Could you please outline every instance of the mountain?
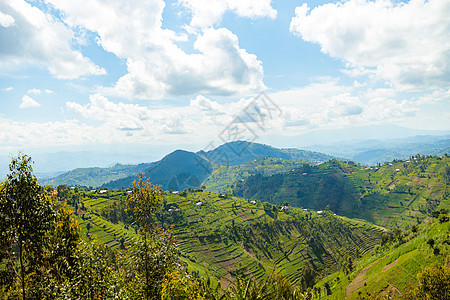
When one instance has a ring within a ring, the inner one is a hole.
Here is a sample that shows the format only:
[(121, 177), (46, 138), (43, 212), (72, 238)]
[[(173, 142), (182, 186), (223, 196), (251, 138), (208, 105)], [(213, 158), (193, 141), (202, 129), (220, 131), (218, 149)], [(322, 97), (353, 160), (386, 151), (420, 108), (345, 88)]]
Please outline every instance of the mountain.
[(316, 152), (301, 150), (293, 148), (280, 149), (267, 145), (243, 141), (234, 141), (222, 145), (213, 150), (207, 151), (209, 152), (200, 151), (199, 154), (203, 155), (215, 163), (226, 166), (233, 166), (243, 164), (261, 157), (270, 157), (294, 160), (313, 161), (327, 161), (336, 157)]
[[(198, 154), (182, 150), (177, 150), (167, 155), (161, 160), (155, 163), (149, 168), (145, 172), (146, 177), (149, 178), (152, 184), (161, 185), (162, 189), (167, 190), (182, 190), (186, 188), (198, 188), (206, 177), (212, 172), (212, 167), (209, 161)], [(102, 185), (109, 188), (127, 188), (132, 186), (137, 176), (133, 175), (122, 179), (114, 180)]]
[[(98, 187), (103, 186), (111, 188), (130, 188), (138, 173), (145, 171), (147, 177), (155, 184), (161, 185), (163, 189), (183, 190), (185, 188), (199, 188), (212, 172), (214, 164), (216, 169), (225, 166), (235, 166), (248, 163), (262, 157), (272, 157), (300, 161), (326, 161), (334, 157), (315, 152), (293, 149), (278, 149), (267, 145), (238, 141), (225, 144), (208, 152), (200, 151), (196, 153), (182, 150), (177, 150), (167, 155), (161, 160), (150, 164), (130, 165), (118, 165), (108, 168), (80, 168), (60, 175), (51, 179), (42, 180), (42, 184), (55, 186), (61, 184)], [(231, 184), (233, 177), (225, 180), (221, 185)]]

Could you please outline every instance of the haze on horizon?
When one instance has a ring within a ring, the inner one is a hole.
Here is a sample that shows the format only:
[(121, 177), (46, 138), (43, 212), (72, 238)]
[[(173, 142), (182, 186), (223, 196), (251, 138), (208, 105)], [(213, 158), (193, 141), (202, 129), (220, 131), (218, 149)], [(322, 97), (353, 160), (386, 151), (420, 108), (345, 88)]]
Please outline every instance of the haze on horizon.
[[(297, 137), (310, 133), (322, 133), (334, 130), (350, 134), (359, 128), (410, 128), (409, 132), (448, 133), (450, 129), (450, 31), (450, 2), (446, 0), (381, 1), (311, 1), (229, 0), (223, 1), (163, 0), (129, 1), (0, 0), (0, 156), (21, 151), (29, 152), (86, 151), (104, 149), (135, 153), (141, 148), (163, 153), (176, 148), (198, 151), (214, 142), (215, 146), (237, 138), (226, 132), (233, 124), (247, 131), (239, 138), (283, 146), (301, 145)], [(267, 99), (261, 102), (261, 91)]]

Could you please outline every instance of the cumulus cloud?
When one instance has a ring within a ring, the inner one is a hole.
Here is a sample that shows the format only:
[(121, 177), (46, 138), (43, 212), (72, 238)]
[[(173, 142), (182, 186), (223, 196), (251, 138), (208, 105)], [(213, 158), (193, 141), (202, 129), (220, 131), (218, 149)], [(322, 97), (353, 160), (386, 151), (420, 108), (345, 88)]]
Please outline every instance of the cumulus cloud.
[(88, 2), (79, 0), (70, 1), (58, 0), (47, 0), (55, 7), (63, 12), (65, 22), (72, 27), (82, 27), (98, 34), (98, 43), (106, 50), (125, 60), (128, 72), (118, 80), (113, 87), (103, 87), (98, 90), (106, 95), (118, 95), (126, 98), (149, 99), (158, 99), (168, 95), (173, 95), (202, 93), (228, 95), (259, 91), (265, 88), (263, 81), (263, 68), (256, 56), (240, 48), (237, 36), (226, 28), (207, 28), (195, 34), (194, 49), (193, 53), (187, 53), (178, 47), (178, 43), (188, 41), (188, 36), (162, 28), (162, 14), (165, 4), (162, 0), (132, 1), (111, 1), (93, 0)]
[(1, 90), (4, 90), (2, 91), (9, 92), (14, 90), (14, 88), (12, 87), (8, 87)]
[(17, 65), (31, 63), (47, 68), (55, 77), (63, 79), (71, 79), (78, 78), (82, 76), (104, 74), (104, 70), (96, 65), (89, 59), (82, 55), (80, 51), (75, 50), (71, 47), (74, 36), (73, 32), (60, 22), (53, 17), (43, 12), (37, 8), (22, 0), (15, 1), (4, 1), (0, 2), (0, 9), (3, 13), (0, 16), (0, 20), (2, 27), (0, 27), (0, 67), (13, 67)]
[(200, 110), (201, 111), (209, 113), (215, 115), (220, 114), (224, 114), (225, 110), (223, 106), (216, 102), (209, 99), (202, 95), (198, 95), (196, 98), (191, 100), (190, 103), (191, 106)]
[(23, 109), (33, 107), (38, 107), (42, 105), (36, 101), (29, 96), (28, 95), (24, 95), (22, 99), (22, 101), (20, 105), (19, 104), (19, 108)]
[(4, 27), (6, 28), (14, 25), (15, 21), (13, 17), (0, 11), (0, 26)]
[(306, 3), (296, 9), (290, 25), (291, 32), (300, 36), (303, 40), (319, 44), (322, 52), (343, 60), (348, 63), (347, 73), (355, 76), (368, 75), (378, 79), (386, 80), (392, 85), (399, 89), (417, 90), (447, 87), (450, 83), (450, 33), (448, 29), (450, 25), (450, 2), (446, 0), (412, 1), (406, 3), (387, 0), (372, 1), (364, 0), (350, 0), (343, 3), (330, 3), (319, 6), (311, 10)]
[(441, 89), (439, 90), (435, 90), (431, 93), (423, 95), (424, 96), (419, 97), (418, 102), (418, 104), (436, 104), (440, 102), (443, 102), (450, 103), (450, 89)]
[(226, 11), (234, 11), (238, 16), (252, 18), (267, 17), (273, 19), (275, 19), (277, 15), (277, 11), (271, 7), (271, 0), (212, 0), (208, 1), (198, 0), (180, 0), (180, 4), (192, 12), (192, 19), (190, 25), (193, 27), (198, 27), (202, 28), (206, 27), (210, 27), (220, 22), (223, 16)]
[(84, 105), (74, 102), (67, 102), (66, 107), (88, 119), (92, 120), (101, 121), (110, 128), (122, 131), (142, 131), (142, 135), (154, 135), (170, 133), (186, 133), (188, 130), (179, 114), (175, 111), (161, 109), (157, 110), (153, 110), (145, 106), (135, 104), (115, 103), (103, 96), (98, 94), (94, 94), (89, 97), (90, 102)]

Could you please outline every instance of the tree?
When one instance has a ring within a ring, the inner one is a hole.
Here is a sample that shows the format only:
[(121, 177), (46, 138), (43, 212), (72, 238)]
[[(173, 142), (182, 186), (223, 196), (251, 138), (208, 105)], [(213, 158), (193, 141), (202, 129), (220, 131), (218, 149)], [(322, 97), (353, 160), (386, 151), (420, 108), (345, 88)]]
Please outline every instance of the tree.
[(445, 264), (441, 265), (432, 264), (424, 269), (417, 275), (418, 279), (418, 283), (417, 287), (409, 291), (406, 291), (405, 299), (434, 299), (439, 300), (450, 299), (450, 270)]
[[(128, 211), (132, 213), (139, 226), (139, 239), (135, 241), (135, 245), (134, 249), (129, 249), (124, 256), (125, 260), (130, 262), (129, 266), (134, 270), (142, 274), (144, 279), (142, 283), (145, 299), (160, 299), (160, 291), (161, 284), (165, 274), (173, 269), (177, 264), (175, 241), (170, 231), (164, 230), (155, 224), (155, 213), (161, 206), (162, 192), (159, 186), (152, 185), (142, 172), (134, 182), (132, 192), (127, 201)], [(131, 281), (135, 280), (136, 274), (131, 272)]]
[(332, 293), (330, 286), (328, 282), (326, 282), (325, 281), (324, 286), (326, 290), (327, 295), (331, 295)]
[(181, 300), (185, 299), (200, 300), (206, 299), (205, 297), (205, 293), (202, 291), (200, 283), (191, 275), (187, 273), (183, 272), (179, 270), (175, 270), (167, 274), (162, 283), (161, 300)]
[(52, 228), (55, 215), (51, 198), (47, 197), (43, 188), (39, 186), (37, 178), (32, 173), (32, 161), (30, 157), (24, 154), (19, 154), (17, 158), (13, 158), (9, 166), (10, 172), (0, 188), (0, 266), (5, 267), (20, 277), (21, 285), (22, 299), (25, 299), (27, 292), (25, 284), (26, 275), (37, 269), (42, 260), (44, 251), (43, 250), (48, 241), (45, 237), (47, 231)]
[(307, 261), (301, 271), (300, 281), (303, 288), (305, 290), (308, 288), (313, 287), (315, 283), (315, 279), (317, 274), (315, 270), (312, 268), (308, 262)]

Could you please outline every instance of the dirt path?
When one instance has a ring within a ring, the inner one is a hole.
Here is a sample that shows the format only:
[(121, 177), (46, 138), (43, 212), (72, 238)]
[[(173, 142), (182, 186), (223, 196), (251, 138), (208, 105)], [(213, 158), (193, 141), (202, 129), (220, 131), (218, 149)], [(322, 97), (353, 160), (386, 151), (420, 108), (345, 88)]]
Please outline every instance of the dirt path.
[(362, 270), (347, 287), (346, 290), (346, 297), (347, 297), (354, 291), (364, 285), (365, 282), (367, 282), (367, 279), (362, 280), (365, 275), (371, 268), (373, 264), (372, 264)]
[(390, 264), (385, 266), (382, 270), (382, 272), (384, 272), (388, 270), (397, 264), (398, 260), (398, 259), (396, 260)]
[(347, 297), (354, 291), (358, 289), (362, 286), (369, 280), (367, 279), (368, 278), (364, 279), (363, 278), (367, 272), (371, 269), (374, 264), (378, 264), (379, 263), (388, 257), (387, 255), (380, 260), (371, 264), (362, 270), (352, 281), (347, 287), (346, 290), (346, 297)]

